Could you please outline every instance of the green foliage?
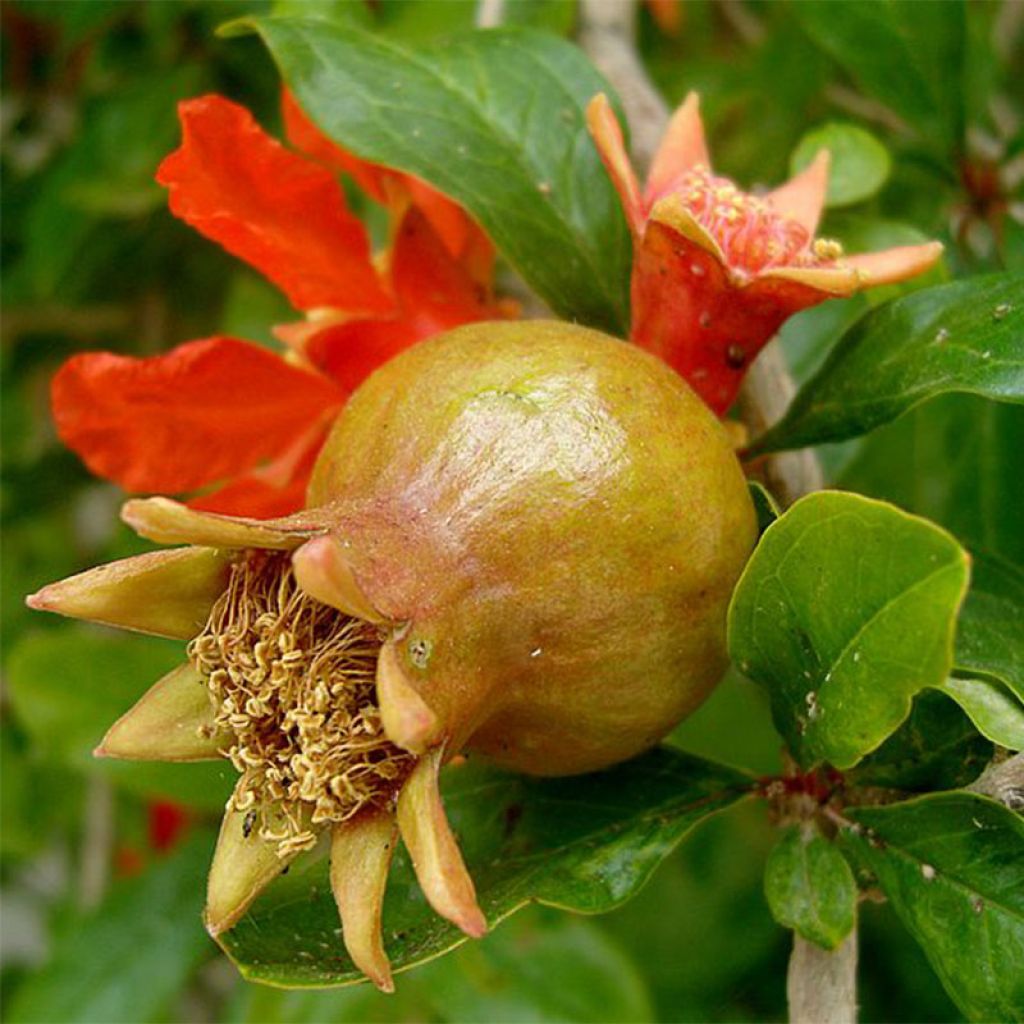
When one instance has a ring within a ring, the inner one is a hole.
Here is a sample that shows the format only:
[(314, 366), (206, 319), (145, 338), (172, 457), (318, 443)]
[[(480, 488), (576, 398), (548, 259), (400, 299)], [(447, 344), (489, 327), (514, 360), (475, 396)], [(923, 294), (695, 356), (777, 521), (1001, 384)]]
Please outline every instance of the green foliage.
[(365, 986), (328, 990), (287, 990), (251, 985), (242, 990), (228, 1018), (231, 1024), (319, 1024), (337, 1021), (390, 1021), (399, 1015), (406, 1019), (429, 1019), (444, 1022), (486, 1019), (511, 1024), (522, 1022), (644, 1022), (654, 1019), (649, 994), (636, 966), (625, 956), (619, 946), (590, 920), (533, 908), (504, 923), (481, 942), (469, 944), (403, 978), (396, 996), (383, 996)]
[(785, 830), (768, 858), (765, 875), (765, 892), (768, 903), (777, 921), (825, 949), (836, 949), (853, 929), (856, 919), (857, 886), (849, 866), (835, 846), (811, 826), (802, 828), (794, 826)]
[(790, 170), (794, 175), (809, 165), (820, 150), (827, 149), (831, 157), (826, 206), (839, 207), (859, 203), (875, 195), (885, 183), (891, 171), (891, 159), (886, 149), (871, 133), (853, 124), (831, 122), (809, 132), (803, 136), (790, 158)]
[(295, 17), (257, 20), (253, 22), (303, 106), (329, 135), (362, 157), (416, 174), (460, 202), (475, 216), (513, 266), (558, 314), (622, 335), (627, 323), (628, 234), (615, 194), (583, 125), (583, 111), (591, 96), (610, 89), (579, 51), (551, 36), (518, 28), (460, 35), (424, 47), (403, 46), (351, 28)]
[[(629, 898), (695, 823), (747, 794), (751, 780), (734, 770), (666, 749), (658, 749), (610, 772), (565, 779), (534, 779), (473, 767), (447, 771), (443, 789), (446, 811), (458, 835), (484, 913), (493, 924), (531, 900), (584, 913), (606, 912)], [(306, 861), (272, 884), (238, 925), (219, 940), (247, 978), (279, 984), (339, 984), (362, 978), (341, 950), (324, 957), (324, 949), (337, 949), (337, 911), (326, 880), (324, 862)], [(428, 908), (413, 879), (408, 863), (401, 855), (391, 874), (384, 913), (385, 947), (396, 971), (424, 962), (463, 943), (463, 935)]]
[(852, 767), (900, 725), (909, 712), (912, 696), (924, 687), (941, 685), (951, 669), (955, 619), (968, 582), (968, 557), (952, 537), (926, 521), (909, 516), (894, 507), (851, 494), (819, 492), (802, 499), (768, 529), (737, 586), (729, 612), (729, 649), (740, 670), (769, 689), (776, 724), (794, 755), (806, 767), (825, 760), (840, 768)]
[(900, 727), (878, 748), (859, 762), (845, 777), (855, 786), (874, 786), (907, 791), (943, 790), (967, 785), (981, 774), (993, 753), (992, 744), (979, 735), (972, 723), (955, 703), (937, 690), (926, 690), (916, 696), (909, 716)]
[(766, 529), (778, 518), (780, 511), (777, 503), (769, 491), (762, 485), (756, 482), (751, 482), (749, 486), (752, 499), (757, 516), (759, 534), (763, 534)]
[(848, 812), (856, 826), (842, 830), (841, 841), (856, 863), (871, 873), (891, 901), (898, 915), (921, 945), (949, 993), (972, 1020), (1021, 1020), (1024, 1007), (1024, 858), (1024, 819), (986, 798), (963, 793), (929, 795), (910, 802)]
[(957, 669), (970, 673), (980, 673), (991, 676), (1005, 684), (1020, 700), (1024, 702), (1024, 646), (1021, 642), (1021, 629), (1024, 622), (1024, 570), (996, 556), (975, 550), (972, 554), (972, 578), (971, 587), (960, 616), (955, 660)]
[(938, 688), (958, 703), (970, 718), (980, 733), (996, 743), (1011, 750), (1024, 750), (1024, 704), (1012, 693), (994, 680), (952, 677)]
[(814, 377), (803, 386), (782, 421), (755, 442), (753, 450), (762, 452), (844, 439), (861, 434), (891, 420), (926, 399), (955, 390), (1010, 402), (1024, 402), (1024, 279), (1010, 274), (962, 281), (916, 293), (886, 305), (866, 315), (847, 332)]
[[(982, 549), (1020, 567), (1024, 565), (1024, 532), (1020, 528), (1019, 508), (1024, 507), (1024, 408), (953, 394), (930, 401), (868, 437), (837, 480), (841, 486), (896, 503), (907, 510), (928, 517), (952, 531), (973, 550)], [(1015, 593), (1001, 588), (1000, 593)]]
[(233, 785), (231, 774), (223, 762), (187, 765), (145, 764), (95, 760), (91, 753), (109, 728), (155, 681), (183, 660), (181, 644), (109, 632), (75, 625), (27, 634), (10, 654), (8, 665), (9, 693), (19, 720), (45, 756), (81, 770), (101, 771), (119, 785), (141, 794), (174, 799), (212, 812), (222, 809)]
[(145, 875), (114, 890), (107, 901), (90, 914), (68, 920), (56, 940), (50, 962), (19, 989), (5, 1019), (16, 1023), (77, 1024), (81, 1022), (138, 1024), (165, 1019), (176, 994), (194, 969), (213, 948), (205, 933), (196, 926), (202, 902), (203, 880), (211, 836), (196, 837)]
[(850, 2), (837, 5), (823, 0), (806, 0), (796, 6), (795, 14), (803, 27), (820, 46), (831, 55), (868, 95), (881, 101), (930, 142), (949, 149), (958, 146), (962, 138), (964, 115), (963, 89), (966, 25), (963, 0), (924, 5), (908, 0), (887, 0), (883, 3)]

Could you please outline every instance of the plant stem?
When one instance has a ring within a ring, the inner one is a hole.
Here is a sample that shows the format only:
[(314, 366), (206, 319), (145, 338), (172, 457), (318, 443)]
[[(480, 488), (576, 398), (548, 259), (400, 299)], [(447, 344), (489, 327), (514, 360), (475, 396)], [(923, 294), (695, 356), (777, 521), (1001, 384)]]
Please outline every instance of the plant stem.
[(837, 949), (828, 952), (794, 933), (794, 942), (787, 975), (787, 993), (790, 1024), (855, 1024), (857, 1017), (856, 1004), (857, 933), (855, 928)]
[(993, 761), (976, 781), (967, 787), (970, 791), (993, 798), (1012, 810), (1024, 810), (1024, 753), (1018, 753), (1014, 755)]

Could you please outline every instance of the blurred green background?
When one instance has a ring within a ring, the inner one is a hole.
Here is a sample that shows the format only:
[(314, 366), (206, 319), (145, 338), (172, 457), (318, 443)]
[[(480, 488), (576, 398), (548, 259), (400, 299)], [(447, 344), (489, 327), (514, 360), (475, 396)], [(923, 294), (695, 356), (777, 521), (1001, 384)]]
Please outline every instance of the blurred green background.
[[(772, 921), (762, 895), (762, 869), (773, 831), (761, 807), (744, 805), (699, 828), (630, 906), (591, 920), (535, 907), (523, 912), (482, 942), (400, 977), (398, 995), (385, 999), (366, 986), (326, 992), (285, 992), (244, 984), (199, 924), (205, 869), (231, 778), (221, 766), (109, 765), (89, 757), (106, 726), (177, 659), (175, 645), (62, 622), (26, 611), (21, 598), (40, 584), (143, 548), (116, 519), (121, 491), (95, 479), (57, 442), (48, 412), (48, 380), (63, 358), (88, 348), (149, 355), (191, 338), (222, 332), (270, 343), (269, 327), (292, 316), (271, 286), (170, 216), (152, 174), (177, 141), (176, 100), (212, 90), (248, 105), (266, 127), (277, 130), (279, 81), (255, 39), (218, 39), (219, 23), (270, 6), (249, 1), (9, 0), (1, 8), (3, 40), (3, 393), (2, 840), (2, 983), (4, 1019), (15, 1021), (647, 1021), (784, 1019), (788, 935)], [(1019, 187), (1024, 171), (1020, 100), (1010, 70), (1022, 66), (1021, 3), (920, 3), (900, 39), (935, 77), (935, 103), (918, 118), (891, 80), (901, 55), (895, 50), (865, 64), (856, 32), (858, 4), (813, 5), (724, 1), (679, 4), (675, 29), (658, 24), (648, 6), (640, 8), (639, 43), (655, 80), (672, 102), (699, 88), (718, 169), (748, 186), (776, 184), (823, 142), (845, 152), (824, 230), (856, 250), (938, 237), (949, 245), (944, 274), (1024, 267)], [(1021, 561), (1019, 527), (980, 515), (981, 494), (1009, 509), (1024, 507), (1024, 436), (1020, 410), (959, 396), (934, 402), (873, 435), (823, 452), (833, 481), (893, 500), (945, 523), (963, 538)], [(959, 1015), (886, 906), (866, 904), (862, 919), (862, 1017), (866, 1020), (957, 1020)], [(780, 757), (764, 701), (749, 683), (732, 677), (673, 740), (687, 749), (764, 774), (777, 770)], [(397, 38), (426, 38), (473, 24), (476, 4), (419, 0), (343, 4), (293, 0), (289, 6), (349, 17)], [(796, 372), (804, 377), (846, 324), (891, 291), (810, 310), (790, 323), (783, 337)], [(571, 35), (578, 14), (571, 0), (522, 0), (507, 5), (507, 19)], [(982, 456), (995, 445), (1006, 453), (996, 472)]]

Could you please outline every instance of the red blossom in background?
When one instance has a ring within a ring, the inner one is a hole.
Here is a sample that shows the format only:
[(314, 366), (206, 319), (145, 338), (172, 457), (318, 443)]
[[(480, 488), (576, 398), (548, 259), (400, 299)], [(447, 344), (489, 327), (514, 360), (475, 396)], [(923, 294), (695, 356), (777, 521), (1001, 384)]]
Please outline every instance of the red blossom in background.
[[(163, 355), (141, 360), (107, 353), (86, 353), (68, 360), (53, 379), (52, 402), (59, 435), (95, 472), (133, 491), (179, 493), (217, 486), (189, 504), (230, 514), (276, 517), (302, 508), (308, 475), (332, 421), (350, 393), (375, 368), (416, 341), (467, 322), (514, 315), (514, 306), (494, 299), (491, 288), (493, 250), (486, 237), (458, 205), (413, 177), (363, 162), (326, 139), (286, 93), (283, 113), (290, 142), (307, 156), (296, 155), (266, 134), (245, 109), (217, 95), (181, 103), (182, 143), (160, 166), (156, 180), (168, 188), (171, 212), (273, 281), (306, 319), (275, 330), (287, 348), (281, 355), (240, 339), (217, 336), (186, 343)], [(388, 206), (393, 235), (389, 249), (374, 260), (365, 226), (348, 208), (336, 172), (348, 173), (371, 198)]]
[(696, 94), (691, 94), (673, 116), (642, 191), (626, 154), (620, 127), (605, 95), (595, 96), (587, 110), (588, 126), (619, 195), (634, 239), (634, 263), (631, 282), (632, 340), (663, 358), (678, 371), (716, 412), (722, 415), (732, 403), (749, 364), (789, 316), (826, 299), (850, 295), (866, 287), (904, 280), (932, 267), (943, 251), (938, 242), (846, 257), (836, 241), (814, 238), (825, 199), (829, 157), (825, 151), (788, 183), (762, 197), (741, 192), (731, 181), (712, 173)]

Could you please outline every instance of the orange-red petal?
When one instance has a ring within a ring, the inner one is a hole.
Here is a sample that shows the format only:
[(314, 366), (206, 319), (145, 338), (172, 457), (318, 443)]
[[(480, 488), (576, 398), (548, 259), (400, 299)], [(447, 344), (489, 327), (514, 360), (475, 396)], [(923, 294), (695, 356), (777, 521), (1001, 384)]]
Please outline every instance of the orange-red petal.
[(395, 239), (392, 254), (391, 275), (400, 310), (396, 317), (347, 321), (311, 334), (305, 340), (304, 353), (311, 362), (337, 382), (342, 391), (351, 392), (376, 368), (415, 342), (465, 323), (506, 317), (510, 312), (507, 306), (492, 301), (461, 263), (451, 256), (422, 213), (411, 207), (403, 219)]
[(294, 147), (334, 171), (349, 175), (366, 194), (381, 205), (390, 202), (389, 179), (398, 176), (396, 172), (366, 161), (343, 149), (321, 131), (302, 109), (291, 92), (285, 88), (282, 93), (281, 105), (286, 137)]
[(323, 133), (305, 113), (289, 90), (284, 90), (282, 96), (282, 112), (288, 139), (298, 149), (335, 171), (349, 175), (365, 193), (378, 203), (389, 206), (398, 215), (409, 200), (421, 210), (452, 256), (458, 257), (477, 280), (488, 281), (493, 264), (493, 248), (486, 236), (459, 204), (414, 176), (366, 161), (347, 151)]
[(296, 368), (265, 349), (233, 338), (215, 337), (184, 344), (164, 355), (140, 360), (108, 353), (87, 353), (72, 358), (61, 367), (51, 384), (54, 416), (61, 439), (81, 456), (92, 471), (133, 491), (178, 492), (194, 489), (242, 473), (283, 452), (325, 415), (325, 410), (339, 403), (342, 396), (327, 378)]
[(907, 280), (930, 269), (941, 257), (944, 247), (939, 241), (843, 257), (835, 266), (815, 267), (782, 267), (765, 272), (763, 276), (791, 281), (826, 292), (830, 296), (847, 296), (863, 289)]
[(213, 491), (191, 499), (187, 503), (191, 508), (236, 516), (249, 516), (261, 519), (279, 518), (297, 512), (305, 507), (306, 491), (314, 464), (326, 438), (335, 413), (334, 408), (328, 407), (322, 420), (317, 422), (276, 458), (267, 464), (242, 475)]
[(685, 174), (698, 164), (710, 170), (711, 165), (703, 125), (699, 110), (699, 95), (692, 91), (673, 115), (653, 161), (644, 192), (645, 203), (649, 205), (675, 188)]
[(625, 147), (621, 128), (609, 101), (602, 92), (591, 98), (586, 111), (587, 125), (602, 161), (619, 195), (627, 221), (635, 237), (642, 233), (646, 213), (638, 182)]
[(247, 110), (219, 96), (208, 95), (178, 105), (183, 132), (182, 146), (162, 162), (156, 180), (169, 188), (172, 212), (271, 279), (298, 309), (333, 306), (361, 312), (384, 312), (391, 301), (370, 260), (369, 240), (362, 224), (347, 208), (341, 188), (327, 170), (293, 154), (263, 132)]
[(830, 159), (829, 151), (823, 149), (817, 153), (811, 164), (785, 184), (769, 193), (766, 198), (774, 209), (798, 222), (806, 231), (809, 239), (813, 239), (824, 207), (829, 177)]
[(647, 5), (654, 20), (660, 30), (671, 37), (677, 37), (682, 29), (683, 15), (682, 6), (680, 0), (646, 0)]

